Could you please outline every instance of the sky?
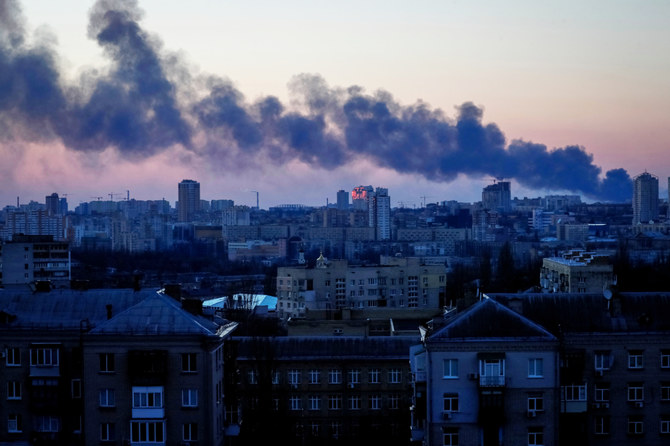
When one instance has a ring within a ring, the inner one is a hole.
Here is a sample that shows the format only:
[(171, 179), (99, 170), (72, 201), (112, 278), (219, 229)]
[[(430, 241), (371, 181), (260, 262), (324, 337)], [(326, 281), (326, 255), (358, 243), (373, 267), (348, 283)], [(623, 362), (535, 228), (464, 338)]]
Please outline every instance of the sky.
[(630, 199), (630, 178), (646, 171), (658, 176), (665, 195), (670, 169), (670, 63), (670, 1), (571, 1), (341, 0), (337, 2), (284, 0), (211, 1), (71, 1), (0, 0), (0, 205), (40, 201), (53, 192), (66, 195), (71, 206), (100, 197), (177, 200), (177, 183), (185, 178), (200, 181), (202, 199), (234, 199), (237, 204), (255, 205), (258, 190), (261, 208), (288, 203), (319, 205), (335, 201), (337, 190), (366, 185), (388, 188), (393, 206), (414, 206), (444, 200), (478, 201), (482, 188), (499, 178), (512, 181), (512, 195), (519, 197), (563, 193), (580, 194), (588, 201), (619, 201)]

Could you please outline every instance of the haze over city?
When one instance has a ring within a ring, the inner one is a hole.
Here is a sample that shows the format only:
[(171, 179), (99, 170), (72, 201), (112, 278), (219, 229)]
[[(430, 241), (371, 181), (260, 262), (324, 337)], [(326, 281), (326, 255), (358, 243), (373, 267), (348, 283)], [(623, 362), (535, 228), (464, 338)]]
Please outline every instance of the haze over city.
[(339, 190), (366, 183), (389, 188), (393, 203), (420, 204), (420, 199), (478, 201), (483, 187), (496, 177), (511, 179), (515, 196), (568, 192), (582, 194), (586, 200), (618, 201), (630, 199), (630, 178), (646, 170), (663, 179), (670, 175), (670, 157), (664, 155), (670, 144), (670, 61), (667, 56), (669, 2), (592, 1), (539, 4), (530, 1), (492, 2), (421, 1), (412, 3), (340, 2), (330, 5), (302, 2), (177, 3), (117, 1), (69, 2), (67, 8), (54, 2), (0, 0), (0, 203), (40, 201), (49, 193), (68, 194), (71, 204), (129, 190), (131, 198), (176, 200), (176, 182), (189, 177), (201, 182), (203, 198), (234, 198), (237, 204), (254, 204), (259, 190), (262, 208), (283, 203), (325, 204)]

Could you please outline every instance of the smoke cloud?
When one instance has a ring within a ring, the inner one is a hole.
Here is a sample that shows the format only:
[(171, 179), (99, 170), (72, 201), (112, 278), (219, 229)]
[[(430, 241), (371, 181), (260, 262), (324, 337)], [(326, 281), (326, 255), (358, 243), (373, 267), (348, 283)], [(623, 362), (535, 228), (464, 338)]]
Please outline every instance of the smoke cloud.
[(519, 140), (508, 142), (496, 124), (483, 122), (483, 109), (469, 102), (458, 106), (455, 118), (449, 118), (441, 111), (421, 102), (408, 106), (397, 103), (390, 93), (381, 91), (369, 94), (359, 87), (331, 88), (321, 76), (297, 75), (288, 86), (292, 96), (290, 107), (270, 96), (251, 103), (226, 79), (211, 77), (204, 79), (179, 74), (173, 60), (166, 55), (159, 40), (140, 27), (142, 13), (134, 0), (99, 0), (91, 10), (88, 35), (102, 47), (110, 62), (106, 70), (85, 73), (74, 85), (66, 84), (59, 72), (57, 52), (47, 44), (28, 44), (19, 5), (14, 0), (0, 0), (0, 142), (61, 140), (71, 151), (100, 152), (111, 148), (129, 159), (144, 159), (178, 145), (213, 164), (244, 166), (258, 162), (286, 163), (296, 159), (313, 166), (332, 169), (363, 158), (400, 173), (419, 175), (434, 182), (450, 182), (460, 175), (505, 177), (529, 188), (578, 192), (595, 199), (623, 202), (631, 196), (631, 178), (623, 168), (603, 173), (583, 147), (571, 146), (551, 150), (541, 144)]

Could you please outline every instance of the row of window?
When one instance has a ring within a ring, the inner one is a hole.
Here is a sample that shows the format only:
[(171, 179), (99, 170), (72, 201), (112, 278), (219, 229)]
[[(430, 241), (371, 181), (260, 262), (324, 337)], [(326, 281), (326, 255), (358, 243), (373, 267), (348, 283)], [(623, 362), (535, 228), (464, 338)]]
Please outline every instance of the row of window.
[[(483, 377), (500, 377), (505, 375), (505, 359), (484, 359), (479, 361), (479, 375)], [(448, 379), (455, 379), (459, 378), (459, 360), (454, 358), (443, 359), (443, 378)], [(543, 358), (528, 358), (528, 378), (542, 378), (544, 375), (544, 364)]]
[[(626, 390), (627, 400), (632, 402), (637, 401), (643, 401), (645, 396), (645, 384), (641, 382), (632, 382), (627, 384)], [(609, 383), (596, 383), (594, 386), (594, 401), (599, 402), (610, 402), (611, 387)], [(670, 402), (670, 382), (660, 382), (660, 400), (663, 401)]]
[[(527, 446), (544, 446), (544, 427), (529, 427), (527, 433)], [(460, 444), (459, 432), (458, 428), (445, 428), (443, 432), (443, 446), (459, 446)]]
[[(306, 409), (309, 410), (321, 410), (322, 407), (323, 397), (316, 395), (311, 395), (304, 398), (298, 395), (293, 395), (288, 398), (289, 409), (294, 411)], [(379, 394), (374, 394), (367, 397), (367, 410), (381, 410), (383, 407), (384, 398)], [(328, 410), (339, 410), (343, 409), (344, 400), (342, 395), (333, 394), (327, 396)], [(364, 399), (359, 395), (351, 395), (346, 398), (347, 409), (352, 410), (359, 410), (363, 409)], [(400, 408), (401, 395), (397, 394), (389, 394), (386, 399), (388, 409), (395, 410)], [(279, 411), (279, 399), (274, 400), (275, 409)]]
[[(287, 383), (291, 385), (298, 385), (302, 383), (303, 373), (302, 369), (291, 369), (286, 372)], [(391, 384), (399, 384), (403, 382), (403, 374), (400, 368), (387, 369), (387, 382)], [(343, 384), (343, 371), (339, 369), (329, 369), (327, 374), (327, 384)], [(322, 375), (326, 375), (319, 369), (311, 369), (306, 372), (308, 384), (322, 384)], [(370, 384), (381, 384), (382, 370), (378, 368), (374, 368), (367, 371), (367, 382)], [(360, 384), (363, 374), (360, 369), (347, 370), (347, 383), (352, 385), (356, 384)], [(247, 384), (258, 384), (258, 374), (254, 369), (247, 371)], [(281, 374), (276, 370), (272, 375), (272, 383), (276, 385), (280, 383)]]
[[(61, 422), (59, 417), (47, 415), (37, 415), (33, 417), (32, 430), (39, 432), (59, 432), (61, 428)], [(23, 424), (21, 415), (19, 414), (9, 413), (7, 420), (7, 431), (10, 433), (18, 433), (23, 432)]]
[[(626, 433), (629, 435), (643, 435), (645, 432), (645, 423), (644, 416), (640, 415), (629, 415), (626, 420)], [(606, 415), (602, 416), (599, 415), (594, 417), (594, 433), (597, 435), (608, 435), (612, 434), (611, 417)], [(659, 419), (659, 428), (658, 433), (662, 435), (670, 435), (670, 415), (661, 415)]]
[[(144, 409), (149, 408), (156, 409), (164, 407), (164, 396), (163, 387), (157, 386), (152, 387), (133, 387), (132, 392), (132, 407), (138, 409)], [(115, 389), (106, 388), (99, 390), (99, 407), (116, 407)], [(198, 389), (181, 389), (181, 395), (182, 407), (198, 407)]]
[[(60, 358), (60, 351), (58, 347), (36, 347), (30, 349), (30, 366), (40, 366), (44, 367), (51, 366), (59, 366)], [(99, 372), (116, 372), (115, 361), (115, 355), (112, 353), (101, 353), (99, 356)], [(197, 372), (197, 353), (181, 353), (181, 368), (182, 372)], [(21, 350), (17, 347), (8, 347), (5, 351), (5, 361), (8, 367), (21, 366)], [(220, 357), (222, 363), (223, 356), (221, 352)]]
[[(612, 368), (614, 361), (614, 356), (612, 352), (608, 350), (609, 351), (597, 351), (594, 355), (594, 366), (597, 371), (604, 371), (609, 370)], [(643, 369), (645, 366), (645, 354), (644, 350), (629, 350), (627, 357), (627, 369)], [(659, 364), (661, 369), (670, 369), (670, 349), (664, 349), (660, 351)]]
[[(146, 443), (161, 443), (165, 442), (165, 421), (142, 421), (131, 421), (130, 428), (130, 432), (131, 442), (135, 443), (139, 442)], [(182, 423), (182, 441), (198, 441), (198, 423)], [(100, 426), (100, 441), (116, 441), (116, 423), (102, 423)]]
[[(544, 396), (543, 392), (529, 392), (527, 399), (527, 412), (532, 413), (540, 412), (544, 411)], [(454, 392), (455, 393), (443, 393), (443, 411), (447, 413), (454, 412), (458, 412), (460, 407), (459, 400), (459, 394)]]

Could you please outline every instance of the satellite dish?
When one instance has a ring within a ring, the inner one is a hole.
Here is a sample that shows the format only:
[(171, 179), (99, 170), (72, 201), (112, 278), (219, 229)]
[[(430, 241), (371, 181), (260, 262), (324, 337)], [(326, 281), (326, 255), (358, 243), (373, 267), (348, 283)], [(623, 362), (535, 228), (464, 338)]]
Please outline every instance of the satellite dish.
[(603, 289), (603, 295), (605, 299), (609, 301), (612, 298), (613, 294), (611, 288), (608, 286)]

